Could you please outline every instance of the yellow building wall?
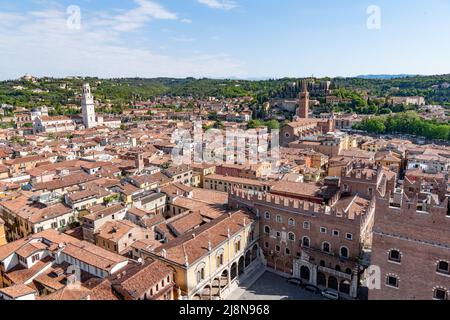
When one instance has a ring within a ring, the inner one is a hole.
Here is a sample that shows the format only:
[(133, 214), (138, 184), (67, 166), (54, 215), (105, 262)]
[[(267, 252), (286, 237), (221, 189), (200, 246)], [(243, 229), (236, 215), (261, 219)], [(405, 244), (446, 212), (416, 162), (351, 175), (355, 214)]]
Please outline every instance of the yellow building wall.
[(3, 224), (0, 224), (0, 246), (5, 245), (7, 243), (6, 238), (6, 234), (5, 229)]
[[(229, 265), (239, 257), (244, 255), (246, 251), (251, 249), (250, 245), (253, 245), (258, 238), (259, 240), (259, 229), (256, 221), (252, 224), (247, 226), (246, 228), (235, 234), (227, 241), (221, 245), (213, 249), (210, 254), (192, 264), (187, 267), (183, 267), (157, 255), (151, 255), (153, 258), (162, 260), (169, 265), (175, 270), (174, 281), (180, 289), (183, 296), (188, 296), (190, 297), (196, 293), (197, 286), (198, 286), (196, 273), (200, 265), (204, 265), (204, 280), (205, 285), (216, 278), (220, 276), (219, 270), (223, 268), (230, 270), (225, 266)], [(217, 269), (216, 259), (217, 255), (223, 248), (223, 264)], [(234, 245), (235, 241), (240, 235), (241, 246), (241, 250), (236, 253)], [(250, 238), (249, 236), (252, 229), (253, 225), (254, 238), (253, 242), (249, 242)]]
[[(209, 255), (189, 267), (187, 271), (188, 287), (183, 289), (184, 292), (188, 289), (189, 295), (194, 294), (198, 284), (196, 274), (198, 266), (204, 264), (205, 266), (205, 279), (209, 279), (212, 280), (220, 275), (216, 273), (225, 266), (230, 264), (238, 257), (244, 254), (250, 248), (249, 237), (252, 228), (249, 224), (247, 227), (238, 233), (234, 234), (227, 242), (213, 249)], [(216, 258), (218, 254), (223, 249), (223, 263), (218, 269), (217, 267)], [(241, 242), (240, 251), (235, 253), (235, 246), (234, 248), (235, 241), (239, 236)], [(258, 231), (259, 229), (254, 222), (254, 239), (258, 239)]]

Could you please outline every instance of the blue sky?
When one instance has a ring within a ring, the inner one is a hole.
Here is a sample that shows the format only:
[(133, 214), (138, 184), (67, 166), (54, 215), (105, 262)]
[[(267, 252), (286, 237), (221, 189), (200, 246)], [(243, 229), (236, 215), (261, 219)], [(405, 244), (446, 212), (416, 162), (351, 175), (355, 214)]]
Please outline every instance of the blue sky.
[[(255, 78), (297, 76), (350, 76), (364, 74), (439, 74), (450, 73), (450, 0), (340, 0), (98, 0), (24, 0), (18, 1), (0, 0), (0, 79), (16, 78), (26, 73), (59, 77), (73, 75), (108, 77), (155, 77), (159, 76), (180, 77), (228, 77)], [(371, 4), (380, 8), (380, 29), (369, 29), (366, 24), (371, 15), (366, 12)], [(73, 5), (80, 7), (80, 29), (69, 23), (75, 21), (73, 11), (66, 11)]]

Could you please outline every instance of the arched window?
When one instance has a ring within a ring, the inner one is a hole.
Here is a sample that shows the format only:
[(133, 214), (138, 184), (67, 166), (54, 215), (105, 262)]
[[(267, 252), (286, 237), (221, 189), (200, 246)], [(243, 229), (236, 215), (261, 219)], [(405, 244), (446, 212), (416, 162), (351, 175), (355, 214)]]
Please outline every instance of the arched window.
[(340, 250), (340, 256), (344, 258), (348, 258), (349, 256), (349, 251), (347, 247), (341, 247)]
[(271, 230), (269, 226), (265, 226), (264, 228), (264, 232), (266, 235), (270, 235)]
[(235, 250), (235, 254), (239, 253), (241, 250), (241, 238), (239, 237), (235, 240), (234, 244)]
[(295, 226), (295, 222), (294, 219), (290, 218), (288, 221), (288, 225), (291, 226)]
[(275, 246), (275, 251), (278, 252), (282, 251), (281, 250), (280, 246), (278, 245)]
[(307, 221), (306, 220), (303, 224), (303, 228), (306, 230), (309, 230), (310, 228), (310, 223)]
[(325, 261), (321, 260), (319, 264), (321, 267), (325, 267)]
[(285, 248), (285, 255), (289, 256), (290, 254), (290, 249), (289, 248)]
[(341, 270), (341, 266), (340, 265), (336, 265), (335, 268), (336, 271), (340, 272)]
[(278, 223), (282, 223), (283, 221), (282, 217), (280, 216), (282, 215), (277, 215), (276, 218), (276, 222)]
[[(197, 283), (201, 283), (205, 278), (205, 264), (203, 263), (196, 268), (196, 277)], [(155, 290), (158, 290), (158, 286), (157, 289)]]
[(391, 261), (399, 263), (401, 262), (401, 255), (399, 251), (394, 249), (392, 250), (390, 250), (389, 255), (389, 261)]
[(223, 259), (224, 255), (223, 252), (219, 252), (216, 257), (216, 267), (219, 268), (223, 265)]
[(446, 290), (442, 288), (438, 288), (434, 290), (433, 298), (436, 300), (448, 300), (448, 295)]
[(302, 242), (302, 246), (308, 248), (310, 247), (310, 241), (309, 237), (305, 237), (307, 236), (303, 237)]
[(240, 239), (234, 243), (234, 252), (237, 253), (241, 251), (241, 241)]
[(327, 252), (325, 253), (330, 253), (331, 250), (330, 245), (328, 242), (324, 242), (322, 245), (322, 251)]
[(265, 212), (265, 218), (266, 220), (270, 220), (270, 213), (269, 212)]
[(439, 261), (437, 265), (437, 272), (439, 273), (446, 274), (450, 274), (449, 263), (446, 261)]
[(352, 270), (349, 268), (348, 267), (345, 271), (346, 274), (351, 275), (352, 274)]
[(290, 233), (289, 231), (288, 236), (289, 241), (295, 241), (295, 234), (291, 232)]

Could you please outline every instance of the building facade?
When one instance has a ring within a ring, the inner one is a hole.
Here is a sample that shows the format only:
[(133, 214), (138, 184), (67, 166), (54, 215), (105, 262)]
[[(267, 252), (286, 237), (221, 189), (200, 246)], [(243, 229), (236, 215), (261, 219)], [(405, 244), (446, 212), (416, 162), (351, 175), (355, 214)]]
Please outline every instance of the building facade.
[(91, 93), (90, 85), (87, 83), (83, 85), (82, 98), (82, 108), (83, 122), (86, 128), (92, 128), (96, 126), (96, 119), (95, 110), (94, 99)]
[(448, 300), (450, 292), (450, 241), (448, 235), (448, 231), (450, 227), (450, 215), (448, 195), (443, 197), (431, 194), (424, 187), (423, 181), (410, 182), (406, 179), (404, 188), (382, 196), (377, 196), (377, 209), (374, 225), (371, 264), (379, 270), (379, 286), (369, 289), (369, 299), (374, 300)]

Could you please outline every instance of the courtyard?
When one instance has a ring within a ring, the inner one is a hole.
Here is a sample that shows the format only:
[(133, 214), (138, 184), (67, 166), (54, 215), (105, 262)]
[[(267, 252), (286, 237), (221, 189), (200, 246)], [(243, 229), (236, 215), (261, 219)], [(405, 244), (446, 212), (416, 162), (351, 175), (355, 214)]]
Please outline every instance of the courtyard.
[(280, 276), (270, 272), (264, 272), (260, 278), (247, 288), (244, 283), (238, 290), (241, 290), (242, 294), (236, 300), (326, 300), (321, 295), (312, 293), (303, 289), (296, 285), (288, 283), (286, 279)]

